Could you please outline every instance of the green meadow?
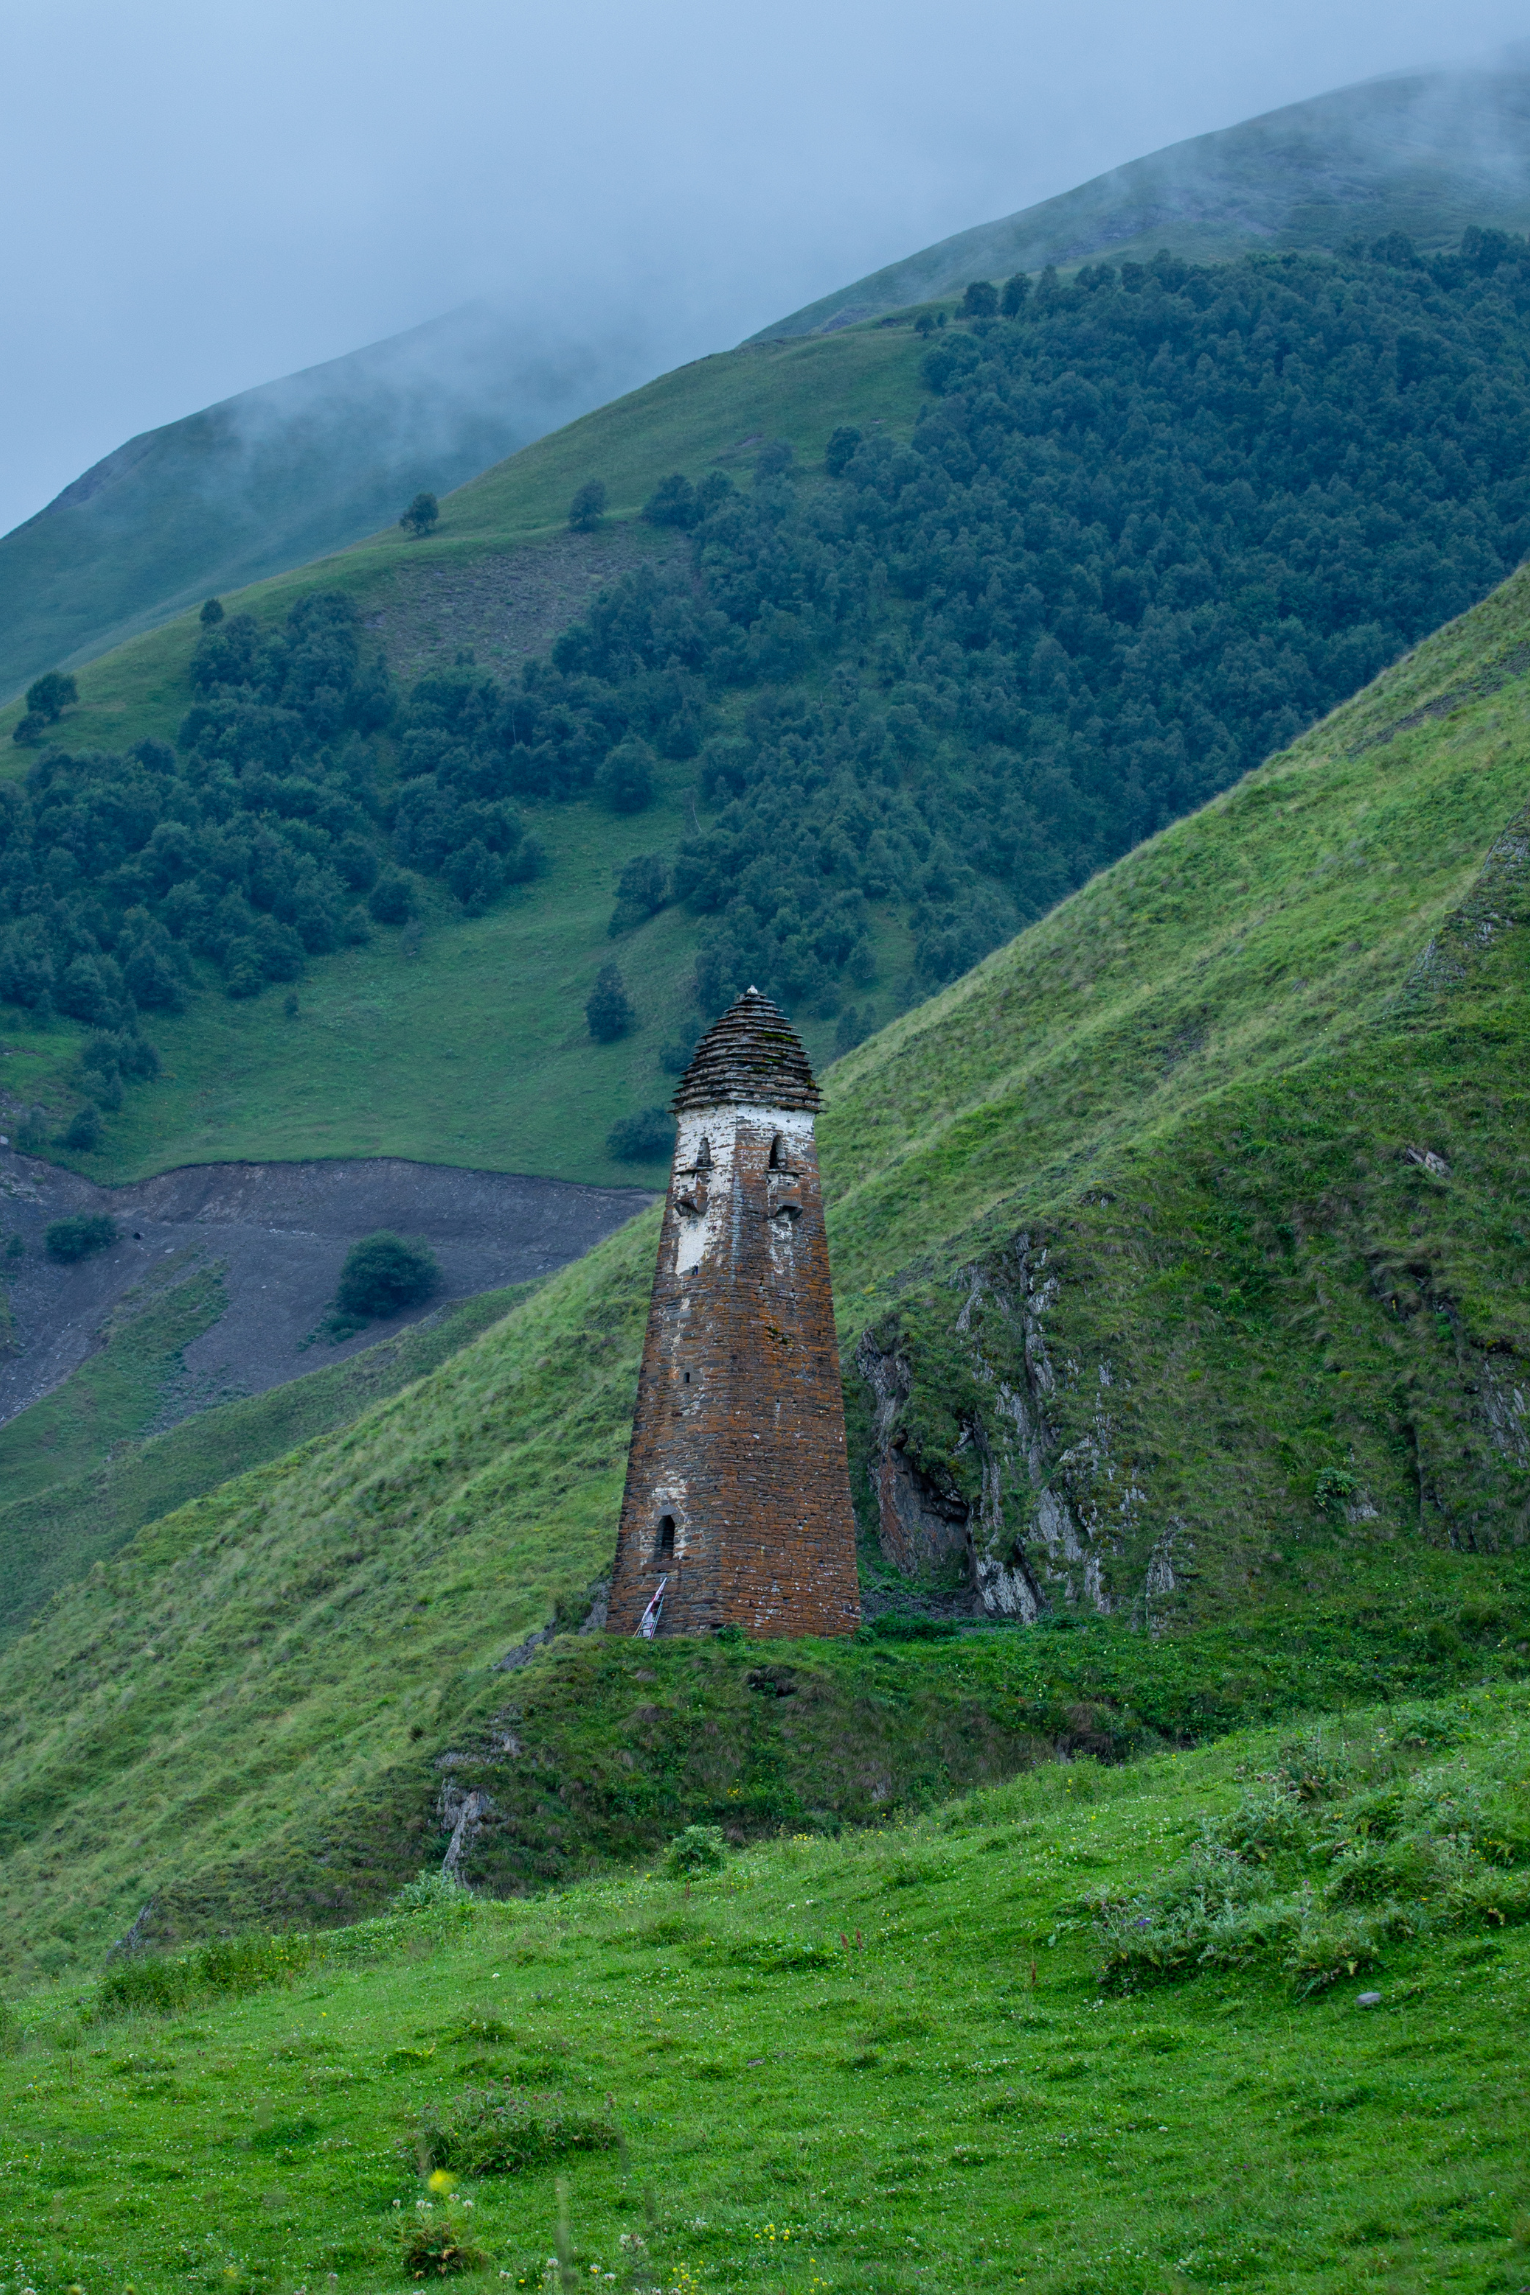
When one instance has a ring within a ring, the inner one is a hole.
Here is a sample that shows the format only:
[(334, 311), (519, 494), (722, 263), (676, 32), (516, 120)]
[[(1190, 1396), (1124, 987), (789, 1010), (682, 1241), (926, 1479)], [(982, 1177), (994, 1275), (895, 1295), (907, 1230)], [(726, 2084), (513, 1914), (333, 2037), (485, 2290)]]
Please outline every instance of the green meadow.
[[(436, 1884), (417, 1904), (326, 1935), (210, 1946), (184, 1960), (118, 1963), (97, 1983), (35, 1992), (10, 2019), (0, 2265), (14, 2289), (376, 2290), (471, 2270), (474, 2284), (681, 2290), (1036, 2290), (1038, 2295), (1164, 2295), (1167, 2290), (1519, 2289), (1530, 2282), (1530, 2130), (1519, 2067), (1530, 1988), (1526, 1691), (1509, 1685), (1432, 1703), (1397, 1704), (1113, 1767), (1077, 1758), (957, 1797), (911, 1821), (842, 1835), (804, 1831), (735, 1852), (686, 1880), (663, 1865), (518, 1903), (477, 1903)], [(1214, 1866), (1264, 1914), (1234, 1934), (1192, 1935), (1196, 1957), (1167, 1975), (1121, 1958), (1112, 1938), (1163, 1917)]]

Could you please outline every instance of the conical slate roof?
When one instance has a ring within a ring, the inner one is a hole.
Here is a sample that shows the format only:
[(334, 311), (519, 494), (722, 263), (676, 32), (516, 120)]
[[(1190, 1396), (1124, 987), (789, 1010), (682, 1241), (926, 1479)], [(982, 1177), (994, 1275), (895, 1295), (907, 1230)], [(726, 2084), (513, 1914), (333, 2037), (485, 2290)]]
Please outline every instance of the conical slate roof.
[(678, 1087), (672, 1105), (675, 1112), (717, 1104), (748, 1103), (816, 1111), (821, 1101), (803, 1046), (788, 1022), (771, 1000), (752, 987), (744, 992), (703, 1037)]

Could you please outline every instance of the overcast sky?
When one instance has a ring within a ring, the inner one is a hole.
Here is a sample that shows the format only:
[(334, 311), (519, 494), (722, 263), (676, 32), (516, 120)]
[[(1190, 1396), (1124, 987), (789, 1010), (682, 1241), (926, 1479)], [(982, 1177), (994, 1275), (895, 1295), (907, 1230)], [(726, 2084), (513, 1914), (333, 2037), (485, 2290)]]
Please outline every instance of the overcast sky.
[(0, 532), (125, 438), (248, 386), (337, 355), (485, 294), (509, 302), (554, 347), (641, 325), (655, 371), (732, 342), (812, 298), (946, 234), (1019, 208), (1157, 147), (1346, 82), (1410, 65), (1482, 57), (1528, 30), (1525, 0), (1285, 0), (1256, 9), (1223, 0), (776, 0), (771, 7), (702, 0), (277, 0), (234, 10), (189, 0), (7, 0), (0, 11), (5, 355), (0, 365)]

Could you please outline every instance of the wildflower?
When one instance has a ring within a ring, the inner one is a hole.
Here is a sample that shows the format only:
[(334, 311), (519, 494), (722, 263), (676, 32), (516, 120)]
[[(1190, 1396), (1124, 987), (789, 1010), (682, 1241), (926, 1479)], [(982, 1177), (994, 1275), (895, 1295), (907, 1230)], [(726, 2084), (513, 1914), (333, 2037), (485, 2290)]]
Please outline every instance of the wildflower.
[(444, 2168), (435, 2170), (428, 2179), (428, 2189), (437, 2194), (450, 2192), (453, 2180), (451, 2173)]

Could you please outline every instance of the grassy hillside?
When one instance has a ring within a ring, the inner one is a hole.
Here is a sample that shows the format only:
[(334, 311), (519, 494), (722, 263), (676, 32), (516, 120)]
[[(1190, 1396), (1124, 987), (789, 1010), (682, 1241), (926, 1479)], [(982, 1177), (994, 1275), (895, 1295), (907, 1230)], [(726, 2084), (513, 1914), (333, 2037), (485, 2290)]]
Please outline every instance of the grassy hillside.
[[(613, 1046), (589, 1045), (582, 1006), (604, 961), (616, 870), (634, 853), (674, 847), (694, 820), (695, 766), (666, 766), (654, 805), (627, 820), (589, 806), (523, 805), (549, 863), (541, 883), (512, 891), (485, 917), (466, 921), (457, 902), (427, 888), (420, 932), (326, 959), (303, 985), (296, 1026), (275, 995), (244, 1003), (199, 995), (180, 1016), (155, 1014), (149, 1025), (166, 1073), (110, 1123), (104, 1154), (80, 1165), (108, 1182), (194, 1161), (379, 1153), (612, 1182), (634, 1176), (604, 1151), (611, 1122), (668, 1094), (660, 1047), (695, 1035), (698, 1020), (688, 992), (695, 920), (671, 908), (626, 938), (618, 952), (641, 1027)], [(916, 343), (875, 334), (722, 356), (680, 371), (536, 444), (449, 498), (438, 534), (422, 545), (395, 531), (230, 599), (273, 628), (315, 586), (349, 594), (415, 673), (472, 645), (486, 665), (518, 666), (528, 628), (541, 647), (615, 568), (670, 555), (676, 538), (651, 529), (572, 537), (563, 518), (574, 490), (594, 473), (606, 479), (615, 516), (629, 519), (676, 462), (748, 469), (760, 436), (783, 437), (810, 467), (843, 420), (907, 431), (921, 401)], [(81, 702), (58, 730), (71, 749), (126, 749), (146, 737), (172, 740), (193, 698), (188, 678), (196, 619), (187, 615), (81, 669)], [(86, 1030), (65, 1021), (15, 1039), (18, 1067), (5, 1073), (14, 1119), (32, 1103), (64, 1116), (75, 1101), (68, 1080)], [(27, 755), (6, 742), (18, 712), (0, 712), (0, 758), (22, 773)], [(808, 1026), (816, 1056), (830, 1056), (833, 1021)], [(888, 969), (907, 959), (894, 930)]]
[(68, 486), (52, 503), (0, 540), (0, 690), (7, 698), (45, 669), (85, 660), (222, 592), (338, 548), (391, 523), (418, 490), (445, 492), (629, 382), (633, 369), (592, 349), (527, 356), (523, 334), (485, 308), (472, 308), (224, 401), (128, 441)]
[(1522, 65), (1501, 63), (1488, 70), (1397, 74), (1328, 93), (1151, 154), (1013, 215), (968, 230), (841, 288), (760, 331), (757, 340), (783, 339), (830, 329), (962, 290), (968, 281), (1075, 265), (1092, 257), (1145, 258), (1162, 246), (1191, 261), (1220, 261), (1251, 248), (1339, 248), (1355, 235), (1368, 241), (1399, 230), (1427, 248), (1442, 245), (1472, 222), (1522, 232), (1530, 218), (1530, 135), (1526, 128), (1528, 74)]
[[(88, 661), (140, 630), (157, 627), (189, 607), (387, 527), (418, 488), (443, 493), (631, 380), (630, 360), (601, 348), (556, 350), (528, 358), (522, 336), (489, 310), (471, 309), (216, 405), (126, 442), (0, 543), (0, 695), (10, 695), (45, 669)], [(1096, 253), (1148, 254), (1164, 244), (1195, 260), (1221, 259), (1251, 247), (1337, 247), (1356, 232), (1368, 239), (1399, 228), (1430, 248), (1454, 239), (1468, 223), (1523, 229), (1528, 221), (1524, 70), (1502, 67), (1487, 73), (1420, 73), (1344, 89), (1141, 159), (1017, 215), (966, 232), (840, 289), (764, 331), (764, 338), (798, 335), (958, 292), (968, 279), (1077, 263)]]
[[(455, 2241), (496, 2284), (786, 2290), (1033, 2288), (1050, 2295), (1134, 2295), (1242, 2284), (1336, 2295), (1366, 2285), (1514, 2290), (1525, 2280), (1530, 2204), (1518, 2035), (1530, 1994), (1525, 1862), (1526, 1692), (1355, 1712), (1341, 1727), (1249, 1732), (1211, 1749), (1107, 1769), (1086, 1758), (972, 1792), (919, 1821), (833, 1839), (810, 1834), (758, 1846), (688, 1883), (660, 1871), (513, 1905), (438, 1902), (318, 1938), (129, 1967), (99, 1986), (46, 1990), (24, 2005), (0, 2079), (14, 2133), (0, 2216), (11, 2269), (40, 2295), (99, 2281), (159, 2290), (407, 2283)], [(1162, 1974), (1142, 1945), (1123, 1968), (1120, 1934), (1189, 1941), (1206, 1959)], [(1233, 1909), (1208, 1947), (1184, 1901), (1211, 1877)]]
[[(1223, 1721), (1267, 1693), (1237, 1649), (1251, 1613), (1300, 1651), (1312, 1605), (1338, 1605), (1337, 1641), (1378, 1647), (1372, 1688), (1426, 1661), (1472, 1673), (1484, 1646), (1517, 1641), (1530, 1462), (1525, 1423), (1526, 839), (1501, 833), (1521, 814), (1529, 577), (1519, 577), (1238, 788), (1146, 845), (933, 1001), (834, 1068), (820, 1129), (867, 1577), (878, 1576), (870, 1469), (897, 1457), (913, 1500), (966, 1520), (977, 1568), (998, 1610), (1109, 1617), (1131, 1651), (1144, 1623), (1212, 1636), (1189, 1665)], [(56, 1603), (0, 1661), (7, 1795), (0, 1812), (6, 1928), (28, 1954), (91, 1952), (161, 1896), (199, 1923), (226, 1906), (285, 1913), (361, 1907), (441, 1833), (439, 1754), (471, 1744), (484, 1759), (509, 1686), (488, 1668), (552, 1615), (577, 1624), (610, 1554), (655, 1238), (645, 1218), (563, 1273), (431, 1376), (356, 1421), (162, 1519)], [(1073, 1670), (1038, 1676), (1123, 1712), (1134, 1706), (1130, 1665), (1100, 1685), (1088, 1650)], [(961, 1531), (910, 1593), (935, 1607), (964, 1561)], [(676, 1811), (634, 1780), (636, 1837)], [(844, 1782), (815, 1771), (800, 1798), (831, 1810)], [(910, 1739), (888, 1788), (906, 1796), (923, 1775)], [(1028, 1670), (1058, 1642), (1015, 1637)], [(579, 1828), (560, 1818), (553, 1844), (569, 1855)], [(598, 1760), (574, 1735), (569, 1775)], [(1301, 1701), (1301, 1667), (1278, 1696)]]
[[(99, 664), (23, 792), (6, 790), (4, 988), (32, 1012), (47, 998), (111, 1033), (147, 1013), (168, 1074), (154, 1085), (131, 1038), (94, 1044), (95, 1077), (61, 1063), (30, 1131), (61, 1137), (81, 1094), (105, 1101), (104, 1139), (77, 1152), (103, 1180), (187, 1159), (384, 1151), (610, 1179), (610, 1122), (658, 1103), (699, 1024), (754, 978), (805, 1020), (816, 1060), (921, 998), (1143, 835), (1212, 793), (1521, 560), (1530, 513), (1519, 457), (1530, 341), (1530, 261), (1523, 244), (1479, 235), (1426, 266), (1401, 254), (1090, 271), (1066, 289), (1041, 288), (1012, 322), (950, 326), (927, 353), (908, 331), (872, 329), (702, 362), (527, 452), (458, 497), (438, 542), (378, 541), (265, 590), (189, 655), (184, 627)], [(581, 478), (601, 475), (626, 513), (678, 462), (676, 512), (692, 535), (629, 521), (585, 537), (546, 527)], [(534, 627), (543, 646), (584, 578), (619, 578), (519, 681), (455, 659), (463, 636), (498, 632), (501, 670)], [(583, 1009), (600, 965), (617, 957), (640, 1023), (614, 1047), (590, 1044)], [(415, 869), (420, 923), (374, 931), (359, 905), (371, 867)], [(373, 631), (421, 667), (428, 639), (449, 666), (393, 714), (370, 653)], [(643, 856), (664, 906), (608, 939), (617, 870)], [(196, 673), (184, 749), (119, 756), (134, 734), (176, 732)], [(91, 757), (116, 708), (118, 757)], [(307, 971), (298, 1007), (271, 989)]]
[(216, 1268), (174, 1283), (115, 1317), (100, 1348), (52, 1394), (0, 1429), (0, 1468), (7, 1496), (0, 1508), (0, 1551), (5, 1557), (4, 1591), (0, 1596), (0, 1642), (11, 1640), (52, 1596), (130, 1540), (138, 1530), (221, 1483), (355, 1418), (377, 1401), (420, 1378), (503, 1314), (525, 1287), (489, 1292), (441, 1311), (361, 1353), (260, 1394), (220, 1401), (190, 1390), (182, 1353), (189, 1340), (218, 1317), (225, 1304)]

